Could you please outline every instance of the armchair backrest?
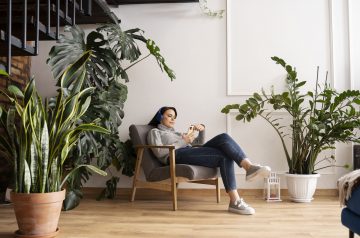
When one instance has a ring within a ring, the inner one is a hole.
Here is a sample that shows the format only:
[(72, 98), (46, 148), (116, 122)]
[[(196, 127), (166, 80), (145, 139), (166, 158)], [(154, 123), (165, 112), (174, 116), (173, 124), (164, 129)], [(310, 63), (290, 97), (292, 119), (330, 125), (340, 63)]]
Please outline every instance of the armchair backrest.
[[(150, 130), (154, 128), (153, 126), (147, 125), (131, 125), (129, 128), (130, 138), (134, 146), (135, 145), (144, 145), (148, 144), (147, 141), (147, 135)], [(149, 149), (145, 149), (144, 151), (142, 163), (142, 167), (146, 178), (149, 178), (151, 173), (155, 168), (159, 167), (163, 166), (162, 165)]]

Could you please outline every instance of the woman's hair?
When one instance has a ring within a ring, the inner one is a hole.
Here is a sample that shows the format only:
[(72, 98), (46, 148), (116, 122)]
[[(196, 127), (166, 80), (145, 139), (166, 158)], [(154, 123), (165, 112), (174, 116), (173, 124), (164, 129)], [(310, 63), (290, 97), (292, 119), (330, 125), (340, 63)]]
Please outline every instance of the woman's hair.
[(174, 111), (175, 113), (175, 117), (177, 117), (177, 110), (173, 107), (167, 106), (163, 106), (165, 107), (161, 107), (157, 112), (152, 119), (148, 124), (148, 125), (155, 126), (156, 126), (161, 123), (161, 122), (163, 115), (165, 112), (166, 111), (170, 109)]

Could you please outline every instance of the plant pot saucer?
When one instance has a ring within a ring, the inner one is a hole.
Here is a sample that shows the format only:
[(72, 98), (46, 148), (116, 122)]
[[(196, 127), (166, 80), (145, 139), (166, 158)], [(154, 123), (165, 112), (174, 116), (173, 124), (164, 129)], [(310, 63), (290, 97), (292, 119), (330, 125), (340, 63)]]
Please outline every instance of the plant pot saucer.
[(18, 229), (15, 233), (15, 237), (24, 238), (52, 238), (57, 236), (59, 232), (59, 228), (57, 228), (55, 232), (45, 234), (33, 235), (26, 235), (20, 234), (20, 232)]
[(310, 203), (314, 198), (309, 199), (305, 198), (304, 199), (298, 198), (292, 198), (291, 196), (290, 200), (291, 198), (291, 201), (298, 203)]

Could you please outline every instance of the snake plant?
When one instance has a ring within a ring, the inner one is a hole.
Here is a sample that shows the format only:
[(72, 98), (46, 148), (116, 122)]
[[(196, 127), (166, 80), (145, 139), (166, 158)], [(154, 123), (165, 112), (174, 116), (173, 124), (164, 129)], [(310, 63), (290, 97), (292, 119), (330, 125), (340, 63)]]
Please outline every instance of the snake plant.
[[(94, 90), (93, 87), (82, 87), (86, 74), (85, 65), (91, 56), (91, 51), (87, 51), (78, 59), (72, 64), (64, 70), (58, 80), (59, 89), (56, 97), (49, 100), (43, 100), (39, 95), (35, 86), (35, 80), (32, 78), (23, 91), (14, 85), (10, 85), (7, 91), (0, 92), (7, 97), (10, 102), (10, 108), (0, 107), (0, 126), (3, 131), (0, 136), (0, 150), (2, 155), (12, 163), (14, 170), (15, 192), (22, 193), (42, 193), (60, 191), (68, 177), (77, 169), (84, 166), (101, 175), (106, 175), (105, 172), (91, 165), (86, 164), (80, 165), (64, 174), (64, 165), (68, 157), (69, 152), (79, 140), (81, 134), (85, 131), (95, 131), (101, 133), (109, 133), (109, 131), (97, 125), (93, 122), (87, 123), (78, 123), (80, 118), (87, 110), (91, 102), (91, 95)], [(70, 88), (65, 87), (70, 84), (74, 86)]]

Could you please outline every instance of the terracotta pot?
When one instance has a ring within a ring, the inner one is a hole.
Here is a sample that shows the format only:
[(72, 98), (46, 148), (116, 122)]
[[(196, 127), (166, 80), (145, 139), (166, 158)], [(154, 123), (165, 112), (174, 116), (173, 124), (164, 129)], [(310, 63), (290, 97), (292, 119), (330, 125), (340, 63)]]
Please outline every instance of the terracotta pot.
[(61, 211), (63, 201), (65, 197), (65, 190), (59, 192), (43, 193), (32, 193), (28, 194), (24, 193), (19, 193), (11, 192), (10, 196), (12, 201), (19, 229), (15, 234), (19, 237), (54, 237), (58, 231), (58, 223)]

